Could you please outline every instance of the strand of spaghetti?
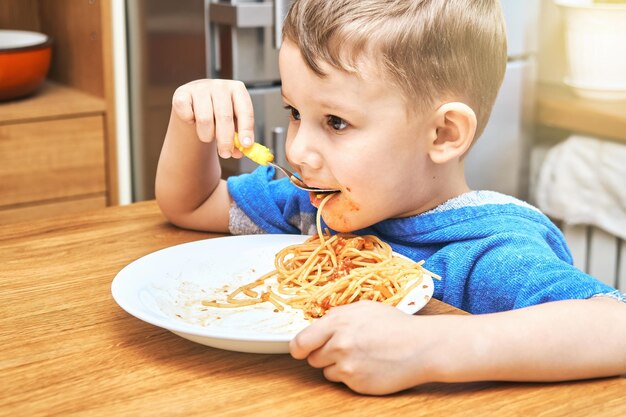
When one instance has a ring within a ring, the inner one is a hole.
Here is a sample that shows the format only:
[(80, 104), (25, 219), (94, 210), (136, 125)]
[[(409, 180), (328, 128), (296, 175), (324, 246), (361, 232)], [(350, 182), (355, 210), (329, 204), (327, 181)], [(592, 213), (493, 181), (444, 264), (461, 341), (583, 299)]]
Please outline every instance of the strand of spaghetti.
[(279, 311), (283, 311), (284, 309), (283, 305), (280, 304), (275, 298), (275, 297), (271, 291), (266, 291), (268, 292), (264, 292), (261, 296), (261, 300), (264, 301), (268, 301), (274, 305)]
[[(299, 267), (295, 270), (289, 271), (289, 276), (293, 276), (294, 271), (296, 273), (306, 267), (310, 264), (316, 261), (316, 255), (320, 252), (327, 247), (327, 244), (316, 246), (313, 251), (307, 258), (305, 262)], [(279, 252), (276, 258), (280, 258), (280, 262), (277, 262), (277, 270), (284, 273), (286, 272), (288, 268), (285, 268), (284, 263), (285, 256), (289, 254), (291, 250), (299, 245), (293, 245), (286, 248)], [(337, 237), (333, 235), (333, 238), (329, 239), (329, 243), (330, 242)], [(333, 263), (336, 265), (336, 262)]]
[[(337, 281), (331, 286), (322, 287), (318, 292), (316, 292), (312, 298), (312, 301), (319, 303), (324, 303), (324, 300), (328, 298), (329, 300), (328, 302), (329, 306), (333, 306), (340, 305), (339, 303), (333, 303), (331, 295), (342, 291), (347, 288), (352, 284), (354, 289), (362, 287), (362, 283), (369, 277), (363, 277), (359, 279), (354, 282), (351, 282), (350, 276), (347, 276)], [(354, 293), (358, 295), (360, 291), (357, 291)]]
[[(321, 266), (318, 265), (318, 270), (316, 274), (312, 280), (310, 277), (310, 272), (308, 275), (308, 280), (303, 282), (299, 283), (298, 288), (299, 291), (303, 290), (307, 290), (312, 287), (318, 284), (319, 282), (324, 276), (322, 273)], [(277, 290), (282, 293), (287, 294), (293, 292), (292, 288), (286, 288), (286, 284), (283, 282), (281, 282)]]
[(204, 306), (224, 308), (236, 308), (253, 305), (261, 303), (262, 301), (255, 299), (251, 299), (247, 300), (237, 300), (238, 302), (236, 304), (231, 302), (223, 303), (215, 301), (202, 300), (201, 303)]
[[(234, 308), (258, 304), (267, 301), (262, 299), (262, 296), (258, 298), (258, 294), (250, 289), (255, 288), (263, 284), (269, 278), (273, 277), (274, 273), (272, 272), (266, 274), (249, 284), (247, 284), (238, 288), (229, 294), (227, 298), (227, 303), (223, 303), (215, 301), (202, 300), (201, 305), (224, 308)], [(254, 293), (254, 296), (248, 296), (252, 298), (244, 299), (237, 299), (234, 297), (243, 292), (245, 295), (248, 291)]]
[(326, 204), (328, 200), (334, 196), (334, 193), (331, 193), (324, 197), (318, 208), (316, 215), (316, 225), (319, 238), (322, 244), (324, 243), (324, 238), (321, 227), (321, 215), (323, 208)]
[[(309, 255), (307, 260), (298, 268), (290, 270), (285, 268), (278, 268), (279, 272), (290, 276), (294, 279), (301, 277), (305, 277), (309, 275), (311, 270), (318, 266), (322, 267), (326, 265), (327, 261), (330, 261), (330, 267), (332, 268), (336, 266), (336, 259), (331, 254), (321, 250), (321, 248), (313, 252)], [(324, 257), (320, 263), (319, 256), (323, 253)], [(291, 280), (287, 280), (288, 283)]]

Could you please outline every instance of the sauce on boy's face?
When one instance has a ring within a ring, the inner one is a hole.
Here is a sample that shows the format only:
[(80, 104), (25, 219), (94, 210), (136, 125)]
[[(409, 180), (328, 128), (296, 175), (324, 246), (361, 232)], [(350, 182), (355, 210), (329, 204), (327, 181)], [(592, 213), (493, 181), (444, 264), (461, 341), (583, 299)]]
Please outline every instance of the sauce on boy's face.
[[(321, 78), (308, 67), (296, 45), (288, 40), (282, 44), (279, 61), (281, 74), (283, 99), (290, 116), (286, 147), (287, 158), (308, 185), (327, 188), (338, 188), (343, 190), (328, 201), (322, 215), (328, 226), (337, 231), (351, 231), (366, 227), (388, 218), (409, 216), (433, 208), (442, 178), (433, 178), (434, 164), (429, 158), (427, 135), (435, 134), (423, 121), (423, 117), (409, 112), (402, 95), (391, 83), (386, 82), (364, 63), (358, 75), (345, 72), (327, 65), (321, 66), (327, 76)], [(311, 195), (311, 202), (317, 207), (322, 200)]]

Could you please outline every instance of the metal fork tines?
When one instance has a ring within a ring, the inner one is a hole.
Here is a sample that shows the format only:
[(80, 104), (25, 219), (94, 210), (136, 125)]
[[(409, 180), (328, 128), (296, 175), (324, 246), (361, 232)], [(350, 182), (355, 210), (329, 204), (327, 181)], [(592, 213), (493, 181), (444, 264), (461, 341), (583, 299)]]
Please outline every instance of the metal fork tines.
[(279, 170), (288, 177), (292, 184), (301, 189), (307, 191), (317, 193), (330, 193), (339, 192), (339, 189), (325, 189), (314, 187), (309, 186), (306, 184), (291, 171), (288, 169), (282, 166), (272, 162), (268, 164)]

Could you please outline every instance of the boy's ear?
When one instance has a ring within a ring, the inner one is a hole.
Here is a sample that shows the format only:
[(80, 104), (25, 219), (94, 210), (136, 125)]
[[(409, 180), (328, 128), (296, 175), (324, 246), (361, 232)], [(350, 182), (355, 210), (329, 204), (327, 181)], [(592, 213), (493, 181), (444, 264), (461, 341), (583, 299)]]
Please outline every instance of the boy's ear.
[(436, 163), (441, 164), (448, 162), (456, 158), (460, 159), (465, 154), (472, 144), (476, 130), (477, 120), (474, 111), (466, 104), (459, 102), (450, 102), (442, 105), (435, 112), (434, 126), (435, 132), (433, 139), (430, 145), (429, 155), (432, 161)]

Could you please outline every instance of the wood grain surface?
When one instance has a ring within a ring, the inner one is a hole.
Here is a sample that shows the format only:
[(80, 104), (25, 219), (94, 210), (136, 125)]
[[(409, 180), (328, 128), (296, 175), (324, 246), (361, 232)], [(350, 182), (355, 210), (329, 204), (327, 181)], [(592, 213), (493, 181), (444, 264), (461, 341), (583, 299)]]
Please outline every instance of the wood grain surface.
[[(165, 221), (153, 201), (128, 206), (107, 208), (82, 214), (41, 221), (0, 226), (0, 415), (15, 416), (61, 415), (144, 416), (174, 415), (249, 416), (314, 416), (345, 415), (376, 416), (426, 415), (621, 416), (626, 415), (626, 380), (619, 378), (552, 384), (532, 384), (487, 382), (464, 384), (428, 384), (390, 396), (374, 397), (355, 394), (344, 386), (326, 381), (321, 372), (287, 355), (261, 355), (223, 351), (194, 343), (132, 317), (116, 305), (110, 294), (111, 281), (120, 269), (141, 256), (172, 245), (217, 236), (175, 228)], [(457, 314), (462, 312), (432, 299), (422, 314)]]
[(75, 89), (52, 82), (46, 81), (40, 88), (35, 95), (19, 100), (0, 103), (0, 125), (27, 123), (49, 120), (67, 119), (76, 117), (93, 116), (102, 116), (106, 109), (104, 100)]
[(97, 194), (106, 194), (104, 135), (103, 119), (100, 115), (60, 120), (49, 120), (23, 124), (0, 125), (0, 162), (0, 206), (6, 206), (39, 202), (49, 200)]

